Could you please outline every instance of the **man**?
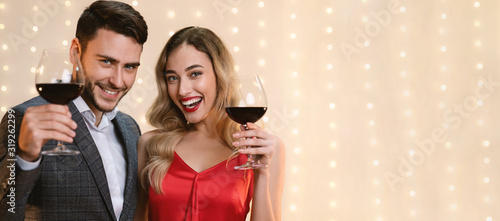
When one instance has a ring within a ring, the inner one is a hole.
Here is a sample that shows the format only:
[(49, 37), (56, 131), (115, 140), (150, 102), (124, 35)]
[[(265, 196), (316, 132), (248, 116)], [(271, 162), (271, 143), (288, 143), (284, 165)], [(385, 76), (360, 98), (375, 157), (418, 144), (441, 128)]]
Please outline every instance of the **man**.
[[(124, 3), (112, 1), (96, 1), (83, 12), (77, 24), (76, 37), (72, 41), (70, 51), (77, 51), (81, 59), (86, 79), (84, 93), (67, 106), (50, 104), (40, 97), (36, 97), (13, 108), (4, 116), (0, 128), (0, 194), (2, 198), (0, 216), (5, 220), (132, 220), (136, 206), (138, 185), (137, 180), (137, 154), (136, 147), (140, 132), (138, 125), (131, 117), (117, 110), (116, 106), (120, 100), (130, 89), (134, 82), (144, 43), (147, 39), (147, 26), (142, 16), (130, 6)], [(64, 141), (67, 148), (80, 151), (80, 155), (62, 156), (40, 155), (41, 151), (52, 149), (56, 144), (56, 140)]]

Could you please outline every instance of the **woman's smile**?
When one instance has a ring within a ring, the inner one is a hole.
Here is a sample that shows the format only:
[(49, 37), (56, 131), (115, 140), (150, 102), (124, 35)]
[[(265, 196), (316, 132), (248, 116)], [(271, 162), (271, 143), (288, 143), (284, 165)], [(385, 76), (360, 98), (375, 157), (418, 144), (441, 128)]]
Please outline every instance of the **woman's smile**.
[(203, 99), (202, 97), (196, 96), (198, 97), (194, 97), (182, 98), (180, 101), (183, 106), (185, 111), (188, 112), (193, 112), (197, 110), (200, 106), (201, 102)]

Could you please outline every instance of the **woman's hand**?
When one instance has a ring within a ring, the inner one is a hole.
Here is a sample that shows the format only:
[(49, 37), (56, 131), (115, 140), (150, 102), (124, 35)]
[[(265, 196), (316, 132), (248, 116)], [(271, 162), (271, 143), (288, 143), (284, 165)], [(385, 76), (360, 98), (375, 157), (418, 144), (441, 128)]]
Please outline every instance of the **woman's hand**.
[[(255, 160), (264, 165), (257, 169), (260, 172), (267, 172), (269, 166), (276, 147), (279, 141), (276, 137), (266, 130), (253, 123), (247, 123), (248, 130), (241, 126), (242, 131), (233, 134), (233, 137), (241, 139), (232, 143), (234, 147), (242, 148), (238, 150), (240, 154), (257, 155)], [(243, 148), (246, 146), (252, 148)]]

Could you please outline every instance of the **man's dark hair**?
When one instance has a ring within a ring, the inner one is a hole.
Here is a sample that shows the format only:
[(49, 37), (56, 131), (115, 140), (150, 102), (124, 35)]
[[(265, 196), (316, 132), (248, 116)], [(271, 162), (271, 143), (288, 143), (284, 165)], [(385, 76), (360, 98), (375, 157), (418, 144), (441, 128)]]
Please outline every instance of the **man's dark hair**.
[(114, 1), (104, 1), (100, 0), (93, 3), (87, 8), (84, 11), (79, 18), (76, 30), (76, 38), (78, 38), (81, 45), (82, 54), (84, 52), (89, 42), (95, 38), (99, 29), (106, 29), (135, 39), (138, 43), (142, 45), (146, 42), (148, 34), (147, 25), (141, 14), (129, 5), (125, 3)]

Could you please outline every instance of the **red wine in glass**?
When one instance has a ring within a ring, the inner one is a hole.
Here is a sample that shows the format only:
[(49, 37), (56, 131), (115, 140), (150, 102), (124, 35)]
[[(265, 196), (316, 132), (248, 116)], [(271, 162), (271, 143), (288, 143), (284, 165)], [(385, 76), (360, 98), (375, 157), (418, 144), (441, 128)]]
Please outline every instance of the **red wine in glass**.
[(254, 123), (260, 119), (265, 113), (267, 111), (267, 107), (226, 107), (226, 112), (231, 119), (236, 122), (243, 125), (247, 123), (248, 122)]
[[(35, 86), (40, 96), (52, 104), (66, 105), (80, 95), (83, 91), (85, 78), (81, 63), (77, 52), (77, 48), (67, 49), (59, 48), (57, 49), (49, 49), (44, 51), (36, 72)], [(68, 149), (61, 141), (57, 141), (57, 146), (50, 150), (40, 152), (45, 155), (70, 155), (79, 154), (79, 151)]]
[(49, 83), (43, 83), (41, 84), (36, 84), (37, 90), (41, 97), (53, 104), (67, 105), (71, 101), (77, 98), (82, 92), (84, 87), (83, 84), (71, 83), (60, 83), (62, 84), (56, 83), (51, 84)]

